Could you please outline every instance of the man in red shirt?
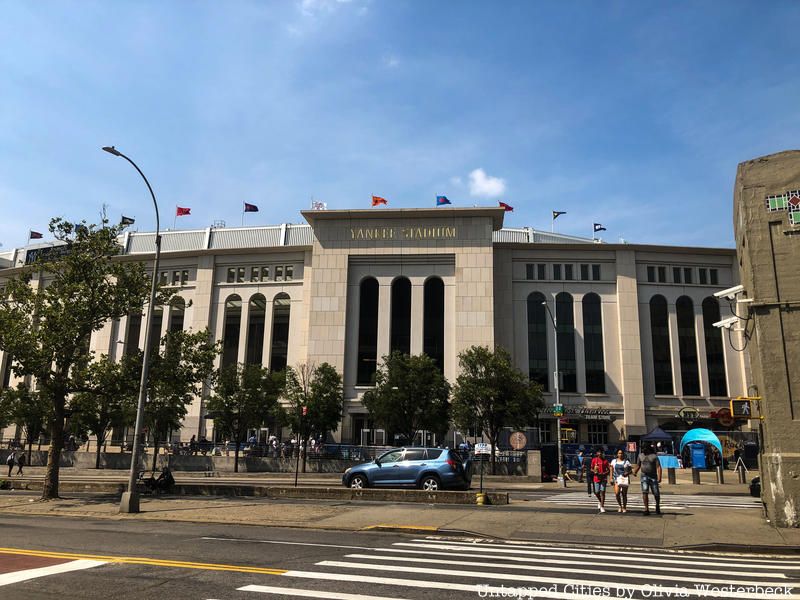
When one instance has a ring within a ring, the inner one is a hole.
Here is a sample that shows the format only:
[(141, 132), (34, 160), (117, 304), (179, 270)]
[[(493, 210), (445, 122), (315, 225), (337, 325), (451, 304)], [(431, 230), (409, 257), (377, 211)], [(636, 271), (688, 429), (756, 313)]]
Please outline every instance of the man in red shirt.
[(610, 463), (605, 457), (602, 449), (598, 447), (596, 454), (591, 463), (591, 471), (593, 474), (593, 481), (594, 493), (598, 500), (598, 508), (601, 514), (606, 512), (604, 507), (606, 492), (606, 484), (610, 469)]

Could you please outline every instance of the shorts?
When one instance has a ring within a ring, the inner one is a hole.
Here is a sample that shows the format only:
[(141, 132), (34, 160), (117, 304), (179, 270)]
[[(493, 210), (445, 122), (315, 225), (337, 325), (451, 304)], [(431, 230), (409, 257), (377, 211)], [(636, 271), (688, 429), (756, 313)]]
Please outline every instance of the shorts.
[(641, 485), (642, 493), (647, 493), (651, 492), (655, 495), (659, 495), (660, 491), (658, 481), (656, 477), (645, 475), (641, 475)]
[(605, 491), (606, 489), (606, 481), (602, 481), (600, 482), (594, 482), (593, 485), (593, 489), (595, 493), (600, 493)]

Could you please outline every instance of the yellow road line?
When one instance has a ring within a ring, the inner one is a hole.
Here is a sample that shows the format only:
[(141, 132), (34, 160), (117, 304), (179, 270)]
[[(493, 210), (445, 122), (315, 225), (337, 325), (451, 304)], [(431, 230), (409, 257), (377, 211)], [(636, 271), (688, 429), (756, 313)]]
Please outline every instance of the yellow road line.
[(79, 560), (84, 559), (120, 563), (179, 568), (238, 572), (273, 575), (281, 575), (287, 572), (286, 570), (251, 566), (204, 563), (170, 560), (165, 560), (143, 557), (111, 556), (35, 550), (0, 547), (0, 553), (41, 557), (48, 558), (59, 558), (67, 560)]
[(410, 530), (416, 531), (421, 530), (435, 532), (439, 531), (437, 527), (429, 526), (407, 525), (381, 524), (377, 524), (379, 525), (374, 525), (363, 527), (362, 530), (382, 529)]

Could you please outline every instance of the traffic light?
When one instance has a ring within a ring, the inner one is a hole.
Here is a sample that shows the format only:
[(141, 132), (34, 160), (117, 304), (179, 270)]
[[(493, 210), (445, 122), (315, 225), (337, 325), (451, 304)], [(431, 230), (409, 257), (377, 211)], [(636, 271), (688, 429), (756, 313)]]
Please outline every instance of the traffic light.
[(730, 410), (731, 414), (734, 418), (747, 419), (753, 418), (752, 411), (752, 404), (750, 398), (739, 397), (730, 401)]

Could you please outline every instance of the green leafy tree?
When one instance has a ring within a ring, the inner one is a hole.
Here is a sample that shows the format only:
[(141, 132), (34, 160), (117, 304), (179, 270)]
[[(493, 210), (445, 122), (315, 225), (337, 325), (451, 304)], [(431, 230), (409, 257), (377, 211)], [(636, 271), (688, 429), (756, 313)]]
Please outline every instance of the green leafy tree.
[(52, 402), (43, 393), (31, 391), (26, 384), (21, 383), (15, 388), (7, 388), (0, 396), (0, 415), (5, 414), (8, 422), (13, 423), (22, 428), (24, 442), (28, 449), (28, 463), (30, 465), (33, 443), (45, 430), (49, 422), (52, 409)]
[(124, 356), (118, 363), (103, 354), (99, 359), (86, 365), (84, 386), (85, 390), (76, 394), (70, 403), (73, 414), (69, 427), (81, 432), (89, 432), (96, 436), (96, 469), (100, 468), (101, 451), (111, 428), (128, 426), (134, 424), (141, 368), (141, 358), (135, 354)]
[(287, 366), (284, 396), (288, 404), (286, 412), (286, 421), (298, 435), (303, 451), (303, 473), (305, 471), (306, 450), (310, 436), (326, 435), (328, 431), (335, 431), (342, 417), (344, 398), (342, 377), (330, 363), (323, 363), (318, 366), (303, 364), (295, 368)]
[[(85, 349), (92, 332), (101, 329), (108, 320), (121, 317), (141, 308), (149, 294), (149, 279), (141, 263), (113, 260), (120, 252), (119, 237), (121, 226), (109, 226), (105, 217), (99, 226), (85, 223), (72, 223), (59, 218), (51, 220), (49, 229), (54, 238), (61, 243), (57, 248), (41, 255), (20, 274), (7, 280), (5, 294), (0, 300), (0, 348), (14, 357), (14, 371), (19, 376), (32, 376), (36, 379), (38, 392), (52, 402), (48, 426), (51, 441), (42, 499), (58, 498), (60, 456), (64, 443), (64, 425), (69, 395), (79, 390), (81, 369), (74, 368), (86, 355)], [(38, 279), (31, 279), (34, 273), (39, 273)]]
[(279, 415), (280, 407), (278, 400), (284, 385), (284, 372), (274, 373), (260, 365), (250, 364), (246, 365), (234, 364), (219, 369), (214, 375), (213, 394), (208, 400), (207, 405), (208, 415), (214, 418), (215, 429), (221, 432), (235, 443), (235, 454), (234, 471), (238, 472), (240, 445), (245, 441), (248, 430), (260, 427), (271, 418)]
[(483, 346), (473, 346), (459, 354), (460, 372), (454, 387), (453, 414), (455, 424), (463, 431), (476, 426), (487, 435), (492, 446), (491, 469), (495, 474), (496, 462), (496, 449), (501, 431), (506, 427), (520, 428), (531, 424), (535, 421), (542, 406), (541, 386), (529, 380), (524, 374), (513, 366), (510, 355), (505, 349), (498, 347), (493, 350)]
[(195, 333), (182, 330), (169, 332), (161, 339), (158, 347), (153, 349), (151, 359), (151, 368), (148, 381), (148, 396), (144, 412), (144, 422), (154, 440), (154, 451), (152, 469), (156, 469), (160, 441), (165, 439), (170, 432), (180, 428), (193, 396), (201, 393), (203, 384), (212, 375), (214, 362), (220, 351), (220, 344), (212, 342), (210, 332), (206, 329)]
[(439, 432), (446, 430), (449, 422), (450, 407), (449, 403), (450, 387), (434, 360), (426, 354), (412, 355), (395, 352), (383, 358), (383, 365), (376, 373), (376, 381), (375, 388), (365, 393), (363, 401), (374, 421), (389, 432), (402, 435), (408, 443), (412, 443), (418, 431), (425, 430)]

